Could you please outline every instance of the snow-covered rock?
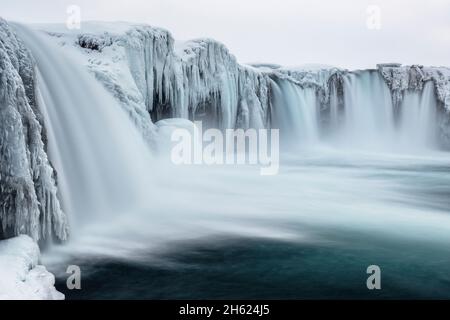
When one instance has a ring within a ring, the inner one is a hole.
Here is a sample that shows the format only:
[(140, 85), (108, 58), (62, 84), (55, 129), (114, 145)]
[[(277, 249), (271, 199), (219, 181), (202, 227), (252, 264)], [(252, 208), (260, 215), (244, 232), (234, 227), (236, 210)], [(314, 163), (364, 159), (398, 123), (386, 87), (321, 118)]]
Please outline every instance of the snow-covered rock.
[(34, 63), (31, 55), (6, 21), (0, 19), (0, 239), (26, 233), (36, 240), (44, 238), (49, 238), (53, 235), (62, 240), (67, 239), (67, 220), (65, 215), (62, 211), (57, 196), (55, 173), (48, 160), (45, 148), (45, 132), (43, 128), (42, 118), (36, 103), (34, 87), (35, 82)]
[(60, 300), (64, 299), (64, 295), (56, 290), (54, 286), (55, 282), (54, 276), (46, 270), (44, 266), (38, 264), (39, 257), (40, 253), (38, 245), (28, 236), (23, 235), (18, 237), (0, 241), (0, 300), (11, 300), (15, 299), (32, 300), (40, 300), (45, 299), (56, 300)]

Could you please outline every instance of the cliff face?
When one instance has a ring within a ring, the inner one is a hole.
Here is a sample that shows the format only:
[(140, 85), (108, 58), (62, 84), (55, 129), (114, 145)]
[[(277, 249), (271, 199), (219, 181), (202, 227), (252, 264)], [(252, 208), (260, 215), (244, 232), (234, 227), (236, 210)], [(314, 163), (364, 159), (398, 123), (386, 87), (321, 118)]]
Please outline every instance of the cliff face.
[(33, 59), (22, 43), (16, 36), (10, 27), (4, 20), (0, 20), (0, 238), (6, 238), (21, 234), (28, 234), (35, 240), (53, 237), (63, 240), (67, 238), (67, 220), (65, 215), (61, 210), (58, 198), (55, 177), (55, 173), (48, 160), (44, 144), (42, 124), (35, 97), (34, 85), (35, 81)]

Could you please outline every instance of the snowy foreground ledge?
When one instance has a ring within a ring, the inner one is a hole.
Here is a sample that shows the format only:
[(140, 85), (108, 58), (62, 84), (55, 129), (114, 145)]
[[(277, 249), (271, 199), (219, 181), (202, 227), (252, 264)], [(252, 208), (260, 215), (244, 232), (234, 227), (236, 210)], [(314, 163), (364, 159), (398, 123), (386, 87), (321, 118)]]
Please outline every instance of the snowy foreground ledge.
[(40, 300), (44, 299), (55, 300), (60, 300), (64, 299), (64, 295), (56, 290), (54, 286), (55, 282), (54, 276), (47, 271), (45, 267), (41, 265), (37, 265), (40, 253), (39, 247), (29, 236), (22, 235), (15, 238), (0, 241), (0, 300), (14, 300), (18, 299), (29, 300)]

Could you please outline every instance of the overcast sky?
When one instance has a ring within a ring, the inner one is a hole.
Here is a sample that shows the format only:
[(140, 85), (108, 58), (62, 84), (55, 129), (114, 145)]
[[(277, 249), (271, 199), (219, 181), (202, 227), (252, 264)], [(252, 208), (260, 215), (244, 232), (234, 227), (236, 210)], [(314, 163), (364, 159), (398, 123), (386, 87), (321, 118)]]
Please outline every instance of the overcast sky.
[[(0, 16), (7, 19), (25, 22), (65, 22), (67, 18), (67, 7), (73, 4), (81, 7), (81, 20), (94, 20), (143, 22), (168, 29), (178, 41), (202, 37), (211, 37), (224, 43), (241, 62), (268, 62), (291, 66), (309, 63), (318, 63), (350, 68), (374, 67), (377, 62), (400, 62), (406, 64), (443, 65), (450, 66), (450, 0), (263, 0), (43, 0), (38, 1), (22, 0), (0, 0)], [(380, 14), (378, 19), (377, 7)]]

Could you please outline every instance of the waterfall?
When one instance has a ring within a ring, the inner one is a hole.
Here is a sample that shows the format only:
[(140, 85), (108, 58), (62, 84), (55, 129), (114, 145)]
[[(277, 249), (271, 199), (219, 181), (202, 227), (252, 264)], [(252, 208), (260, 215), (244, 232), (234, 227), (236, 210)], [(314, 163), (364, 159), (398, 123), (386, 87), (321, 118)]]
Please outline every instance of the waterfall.
[(345, 144), (351, 146), (361, 148), (381, 148), (385, 147), (389, 144), (394, 133), (394, 111), (390, 91), (385, 82), (377, 71), (365, 71), (347, 74), (344, 78), (344, 100), (345, 108), (340, 139), (344, 139)]
[(319, 133), (318, 122), (318, 105), (314, 88), (302, 87), (287, 80), (278, 80), (272, 82), (274, 104), (272, 113), (273, 127), (280, 129), (281, 137), (285, 146), (288, 145), (291, 147), (307, 147), (317, 142)]
[(39, 106), (43, 115), (47, 131), (49, 156), (57, 172), (59, 187), (59, 191), (64, 210), (68, 213), (72, 227), (81, 225), (96, 219), (105, 219), (115, 214), (127, 212), (141, 204), (150, 192), (150, 152), (141, 136), (121, 107), (89, 73), (80, 65), (73, 61), (77, 56), (67, 58), (65, 53), (41, 34), (21, 25), (15, 25), (17, 32), (30, 50), (36, 61)]
[(301, 86), (289, 80), (277, 78), (272, 81), (273, 104), (272, 113), (272, 127), (280, 129), (283, 149), (294, 150), (300, 148), (309, 147), (324, 143), (341, 148), (361, 149), (375, 151), (415, 152), (428, 148), (437, 148), (438, 132), (438, 108), (433, 81), (427, 81), (424, 85), (422, 90), (405, 90), (402, 101), (397, 105), (393, 104), (392, 94), (386, 82), (377, 70), (364, 70), (344, 74), (341, 94), (333, 81), (329, 85), (329, 103), (327, 112), (322, 112), (315, 87)]
[(424, 86), (422, 91), (415, 91), (409, 90), (405, 92), (401, 105), (400, 120), (400, 125), (399, 132), (402, 145), (406, 148), (425, 148), (429, 147), (433, 148), (437, 148), (437, 130), (438, 126), (436, 98), (434, 84), (432, 81), (427, 81)]
[(385, 151), (401, 151), (414, 152), (429, 148), (437, 148), (438, 131), (437, 102), (433, 82), (429, 81), (425, 83), (422, 91), (408, 90), (404, 92), (402, 101), (398, 106), (394, 106), (391, 91), (382, 77), (376, 69), (349, 73), (343, 76), (343, 109), (339, 109), (339, 99), (335, 86), (330, 87), (329, 119), (330, 123), (328, 130), (332, 132), (327, 134), (327, 139), (331, 140), (335, 145), (359, 149)]
[[(148, 200), (155, 190), (153, 180), (167, 172), (160, 167), (154, 171), (152, 167), (152, 157), (147, 145), (123, 108), (88, 71), (75, 51), (70, 55), (44, 36), (21, 25), (16, 25), (17, 32), (36, 60), (37, 90), (38, 104), (43, 115), (48, 138), (48, 155), (57, 172), (59, 196), (63, 207), (71, 219), (72, 228), (96, 220), (108, 219), (123, 213), (138, 212), (139, 216), (127, 217), (135, 220), (136, 227), (143, 234), (148, 232), (148, 225), (140, 227), (146, 222), (151, 223), (151, 227), (157, 225), (156, 219), (149, 219), (147, 214), (151, 205), (152, 211), (167, 216), (175, 190), (170, 190), (163, 196), (159, 185), (158, 196)], [(259, 89), (268, 91), (260, 97), (270, 97), (272, 104), (270, 116), (273, 128), (280, 128), (281, 146), (295, 151), (300, 148), (310, 148), (323, 143), (332, 143), (337, 147), (346, 146), (358, 148), (398, 150), (400, 145), (433, 147), (437, 139), (437, 105), (433, 81), (426, 82), (422, 91), (405, 91), (400, 105), (394, 105), (390, 89), (377, 70), (342, 73), (342, 86), (330, 88), (329, 118), (328, 133), (324, 135), (323, 109), (327, 107), (323, 101), (325, 91), (320, 84), (274, 75), (269, 79), (271, 91), (265, 84)], [(229, 79), (224, 79), (224, 86), (229, 94), (220, 96), (223, 110), (233, 120), (239, 111), (235, 107), (236, 90), (242, 91), (247, 99), (240, 102), (243, 115), (253, 110), (267, 110), (258, 106), (253, 86), (243, 85), (239, 90), (234, 88)], [(178, 177), (167, 175), (161, 178), (165, 183), (171, 180), (178, 182)], [(125, 229), (120, 221), (116, 225), (118, 229)], [(181, 195), (177, 200), (184, 194), (186, 190), (177, 190)], [(179, 217), (174, 215), (173, 221), (178, 221)]]

